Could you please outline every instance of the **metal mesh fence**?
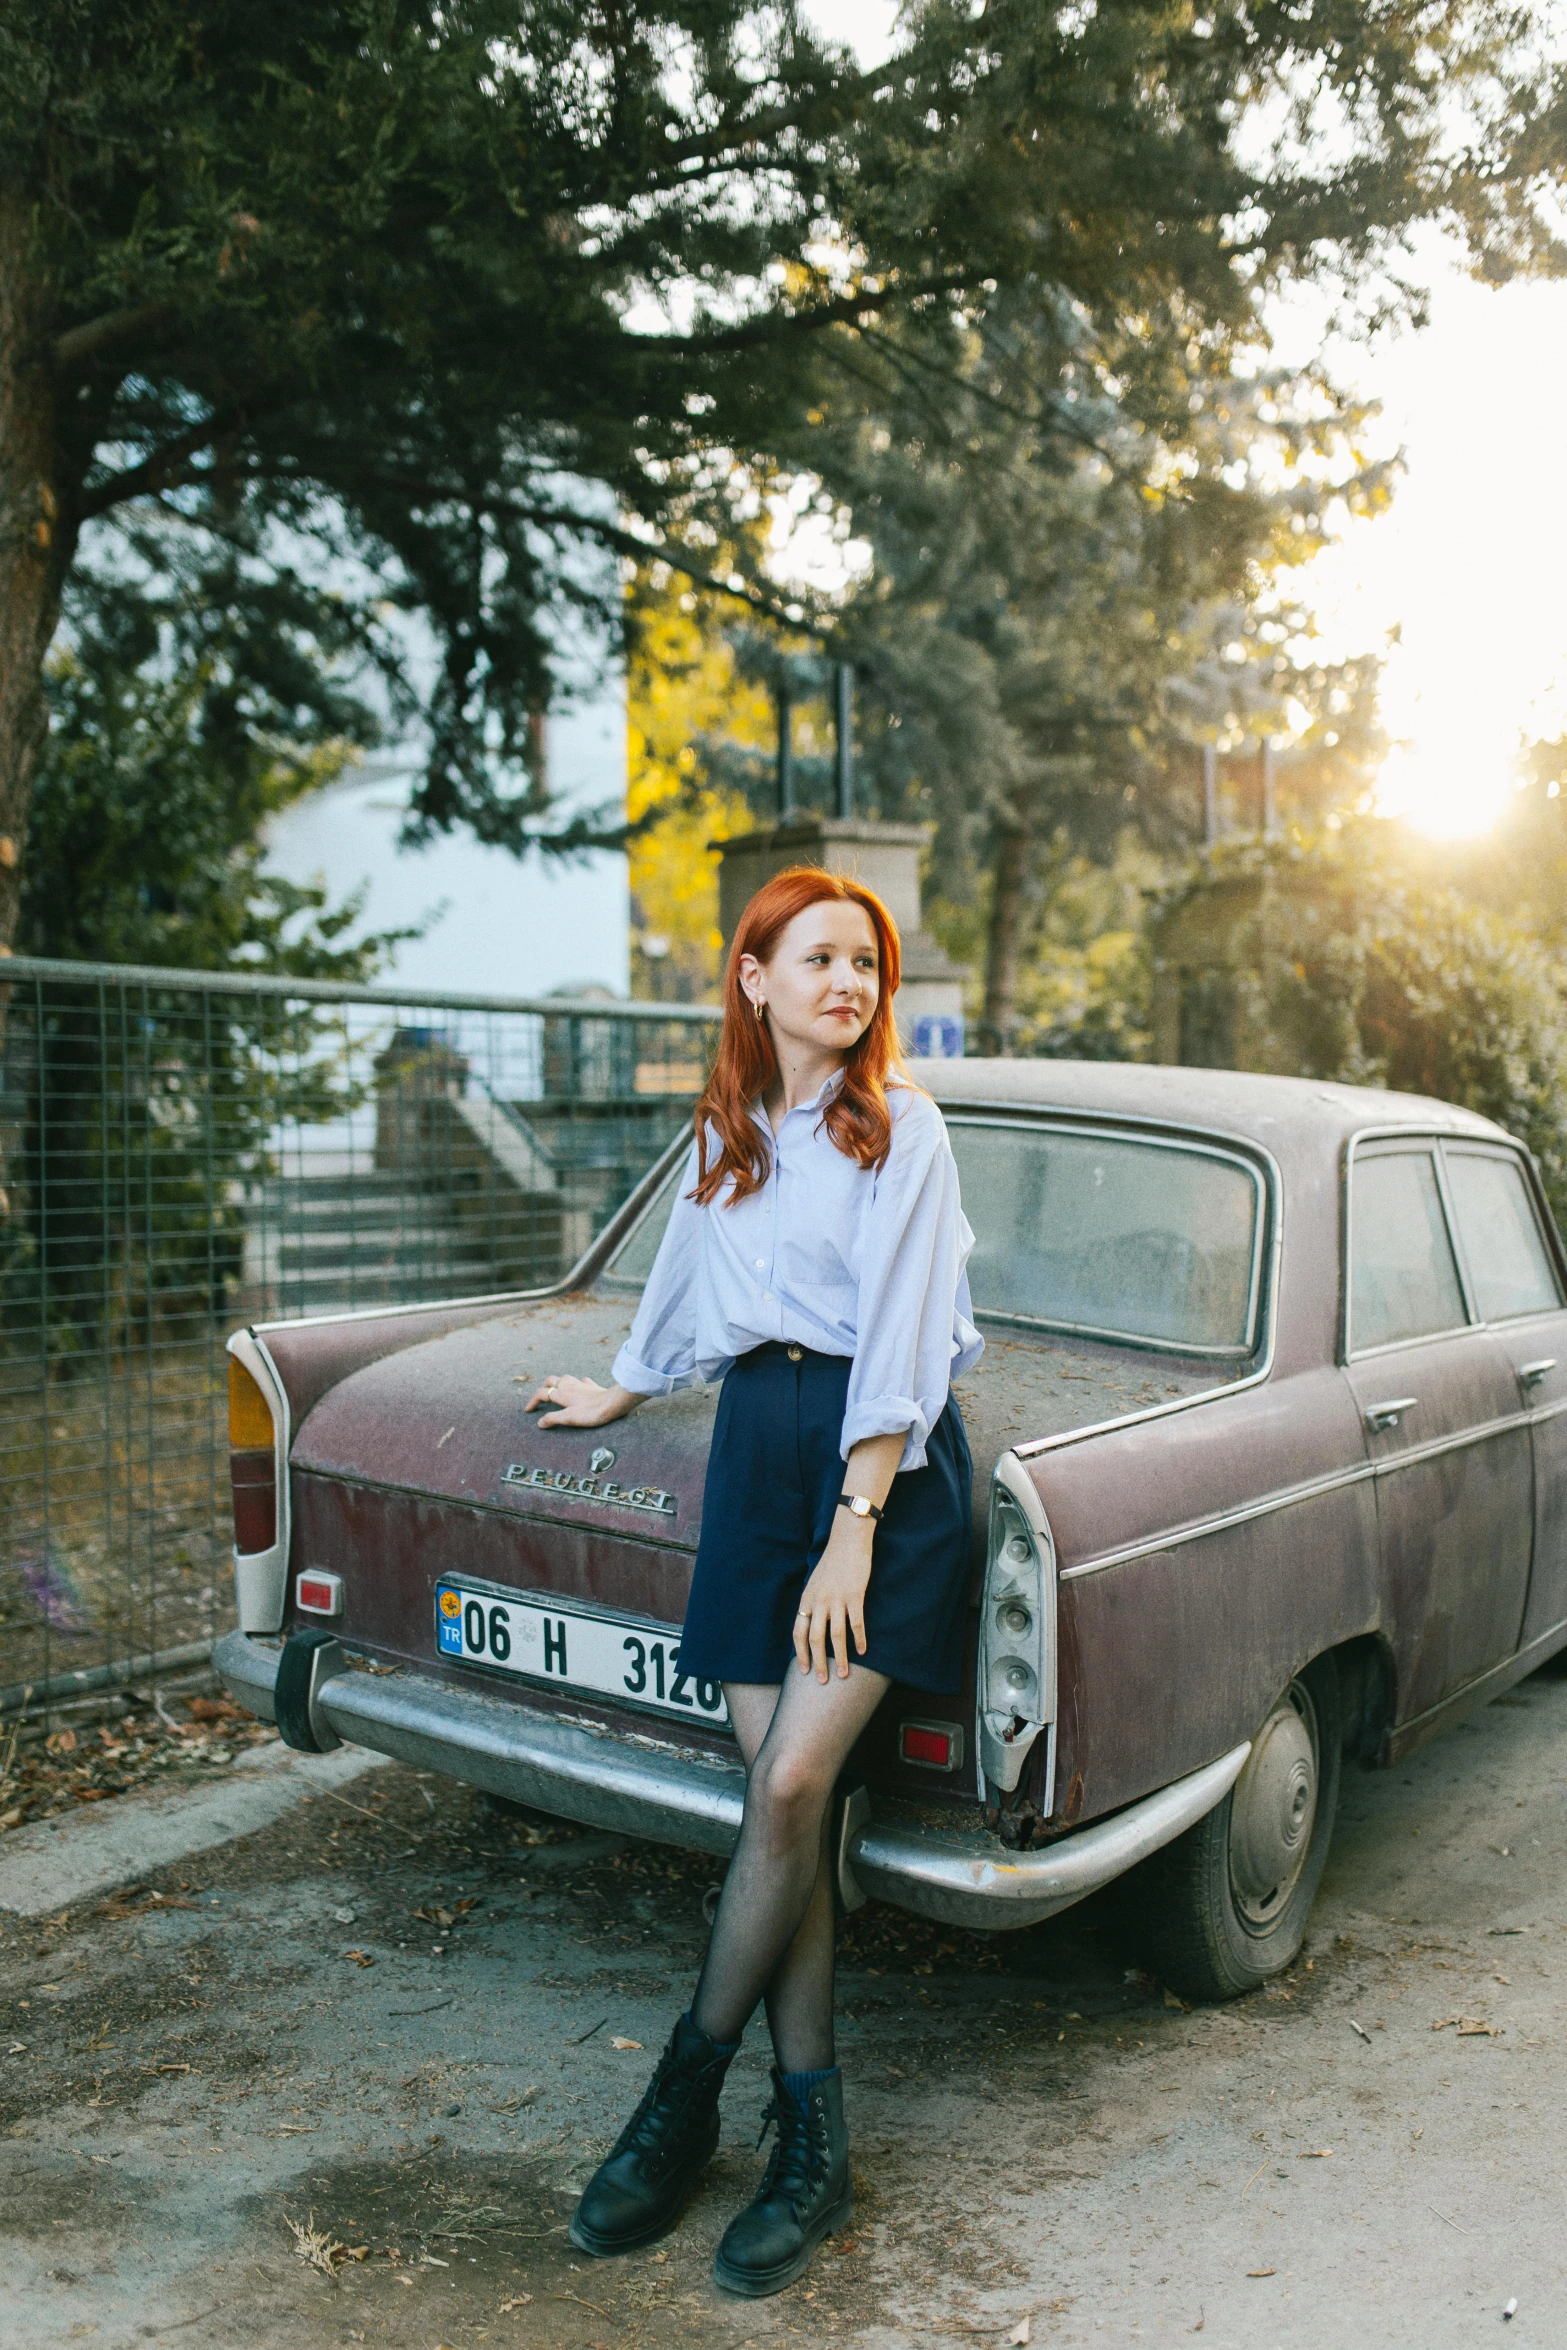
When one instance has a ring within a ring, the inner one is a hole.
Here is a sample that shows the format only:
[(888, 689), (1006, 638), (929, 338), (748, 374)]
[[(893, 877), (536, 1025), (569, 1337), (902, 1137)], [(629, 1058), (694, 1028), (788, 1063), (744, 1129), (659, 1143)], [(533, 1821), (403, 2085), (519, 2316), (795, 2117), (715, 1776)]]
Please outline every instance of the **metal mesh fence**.
[(230, 1620), (225, 1337), (239, 1323), (546, 1284), (570, 1266), (680, 1125), (700, 1088), (718, 1014), (702, 1008), (391, 992), (237, 976), (16, 959), (3, 964), (0, 1103), (0, 1706), (70, 1675), (88, 1682), (208, 1640)]

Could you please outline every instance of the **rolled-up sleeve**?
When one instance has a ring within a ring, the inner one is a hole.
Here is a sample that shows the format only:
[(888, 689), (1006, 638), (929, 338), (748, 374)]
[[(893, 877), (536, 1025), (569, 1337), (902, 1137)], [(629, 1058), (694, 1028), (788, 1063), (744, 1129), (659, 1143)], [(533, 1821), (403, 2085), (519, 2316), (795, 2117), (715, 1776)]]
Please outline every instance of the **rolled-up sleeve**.
[(682, 1174), (677, 1195), (627, 1340), (616, 1355), (612, 1379), (630, 1392), (658, 1396), (703, 1383), (696, 1365), (697, 1290), (701, 1255), (700, 1219), (706, 1212), (689, 1196), (698, 1179), (696, 1147), (694, 1143)]
[(856, 1442), (901, 1432), (907, 1436), (899, 1471), (923, 1467), (931, 1428), (945, 1405), (953, 1372), (975, 1361), (984, 1344), (968, 1319), (965, 1265), (973, 1237), (961, 1210), (957, 1171), (940, 1113), (927, 1097), (915, 1093), (897, 1117), (889, 1159), (879, 1174), (863, 1234), (858, 1284), (857, 1344), (848, 1386), (840, 1449), (845, 1459)]

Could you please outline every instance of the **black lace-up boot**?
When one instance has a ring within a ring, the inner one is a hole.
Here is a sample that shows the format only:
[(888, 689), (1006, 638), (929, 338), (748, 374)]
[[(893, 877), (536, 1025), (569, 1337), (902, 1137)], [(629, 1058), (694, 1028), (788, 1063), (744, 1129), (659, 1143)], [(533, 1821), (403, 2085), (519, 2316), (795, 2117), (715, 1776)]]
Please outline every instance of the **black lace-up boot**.
[(642, 2099), (613, 2148), (584, 2190), (568, 2231), (577, 2248), (599, 2257), (622, 2253), (654, 2241), (674, 2227), (689, 2192), (717, 2146), (719, 2135), (718, 2099), (733, 2050), (723, 2050), (684, 2016), (677, 2024)]
[(805, 2270), (817, 2244), (852, 2218), (853, 2200), (840, 2074), (835, 2070), (815, 2084), (802, 2108), (775, 2069), (773, 2099), (764, 2111), (763, 2136), (769, 2123), (777, 2124), (777, 2139), (757, 2197), (729, 2224), (718, 2250), (713, 2271), (716, 2282), (729, 2294), (757, 2299), (781, 2291)]

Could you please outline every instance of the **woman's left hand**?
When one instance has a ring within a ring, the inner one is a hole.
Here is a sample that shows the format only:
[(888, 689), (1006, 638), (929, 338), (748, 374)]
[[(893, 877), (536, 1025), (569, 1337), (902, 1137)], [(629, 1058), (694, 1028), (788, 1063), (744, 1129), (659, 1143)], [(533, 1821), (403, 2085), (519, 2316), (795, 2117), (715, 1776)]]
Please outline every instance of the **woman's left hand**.
[(847, 1678), (850, 1670), (849, 1631), (853, 1633), (856, 1651), (863, 1656), (867, 1645), (864, 1605), (872, 1568), (872, 1523), (841, 1515), (826, 1548), (804, 1587), (793, 1629), (794, 1646), (802, 1674), (813, 1671), (823, 1686), (829, 1680), (828, 1636), (840, 1678)]

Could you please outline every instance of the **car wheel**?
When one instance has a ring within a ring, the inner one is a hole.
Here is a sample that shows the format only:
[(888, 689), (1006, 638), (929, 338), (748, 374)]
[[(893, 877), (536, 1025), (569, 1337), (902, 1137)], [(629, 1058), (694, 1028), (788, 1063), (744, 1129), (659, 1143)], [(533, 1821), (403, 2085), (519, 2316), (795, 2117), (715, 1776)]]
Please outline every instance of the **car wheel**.
[(1339, 1793), (1342, 1735), (1341, 1705), (1336, 1661), (1330, 1656), (1318, 1659), (1287, 1688), (1253, 1738), (1251, 1754), (1232, 1790), (1212, 1812), (1125, 1879), (1125, 1912), (1146, 1963), (1169, 1987), (1188, 1998), (1209, 2001), (1238, 1997), (1288, 1966), (1299, 1952), (1327, 1856)]

